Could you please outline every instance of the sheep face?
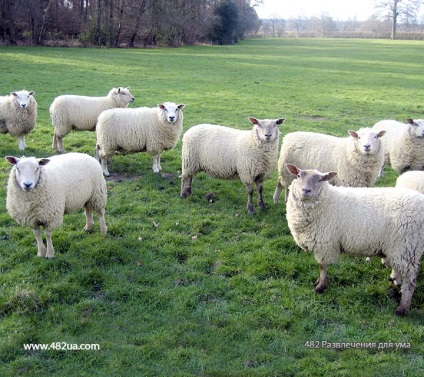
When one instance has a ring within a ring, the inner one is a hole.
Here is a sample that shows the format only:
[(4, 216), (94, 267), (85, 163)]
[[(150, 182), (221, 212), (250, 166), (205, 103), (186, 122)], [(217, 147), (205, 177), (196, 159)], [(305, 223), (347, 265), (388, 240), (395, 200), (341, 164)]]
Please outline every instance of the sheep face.
[(133, 103), (135, 100), (134, 96), (130, 93), (129, 89), (131, 89), (129, 87), (125, 88), (123, 87), (119, 87), (116, 91), (116, 93), (120, 101), (121, 102), (126, 105), (130, 104), (128, 103)]
[(334, 178), (338, 174), (335, 172), (322, 173), (317, 170), (302, 170), (298, 168), (294, 165), (288, 164), (287, 169), (289, 173), (298, 177), (292, 182), (290, 191), (294, 194), (297, 199), (301, 201), (307, 201), (315, 199), (319, 197), (324, 183)]
[(279, 130), (276, 126), (285, 123), (285, 118), (276, 119), (272, 119), (274, 120), (268, 119), (260, 120), (255, 118), (249, 117), (248, 119), (254, 126), (256, 130), (256, 134), (259, 140), (263, 142), (272, 142), (278, 139), (279, 134)]
[(164, 115), (167, 122), (172, 124), (178, 122), (181, 116), (181, 111), (185, 106), (185, 104), (181, 104), (177, 105), (175, 103), (171, 102), (166, 102), (162, 104), (157, 105), (162, 111)]
[(25, 109), (28, 107), (30, 102), (31, 98), (35, 92), (34, 91), (20, 90), (22, 91), (12, 92), (11, 95), (14, 96), (20, 108)]
[(409, 127), (409, 132), (412, 137), (420, 138), (424, 138), (424, 120), (422, 119), (417, 119), (415, 120), (411, 119), (407, 119), (407, 124)]
[(16, 182), (21, 189), (25, 191), (29, 191), (33, 190), (36, 186), (39, 180), (40, 174), (40, 167), (47, 164), (51, 160), (47, 159), (25, 158), (26, 157), (18, 158), (11, 156), (7, 156), (6, 159), (10, 164), (14, 165), (15, 169)]
[(355, 140), (356, 148), (359, 153), (363, 155), (375, 155), (379, 152), (381, 147), (381, 143), (380, 138), (384, 135), (386, 131), (375, 132), (370, 128), (363, 128), (356, 132), (352, 130), (348, 131), (349, 135)]

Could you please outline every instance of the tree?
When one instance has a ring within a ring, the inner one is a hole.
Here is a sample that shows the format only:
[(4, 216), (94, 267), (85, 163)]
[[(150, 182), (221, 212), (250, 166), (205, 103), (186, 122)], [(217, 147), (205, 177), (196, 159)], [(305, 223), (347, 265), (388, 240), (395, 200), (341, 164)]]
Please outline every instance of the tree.
[(236, 3), (232, 0), (221, 0), (216, 6), (213, 12), (215, 17), (215, 21), (210, 32), (210, 36), (213, 42), (220, 44), (232, 44), (237, 42), (237, 33), (239, 18), (239, 14), (238, 9)]
[(396, 39), (397, 24), (399, 20), (410, 21), (411, 19), (415, 19), (418, 12), (421, 6), (424, 2), (423, 0), (383, 0), (376, 5), (376, 9), (386, 11), (385, 17), (391, 18), (391, 39)]

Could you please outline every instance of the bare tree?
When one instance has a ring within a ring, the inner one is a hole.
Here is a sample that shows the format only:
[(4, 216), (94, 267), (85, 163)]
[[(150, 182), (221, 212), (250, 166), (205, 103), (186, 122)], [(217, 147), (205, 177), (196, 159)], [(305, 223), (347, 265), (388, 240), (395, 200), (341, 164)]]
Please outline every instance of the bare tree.
[(387, 12), (384, 16), (390, 19), (392, 23), (391, 34), (391, 39), (396, 39), (397, 24), (400, 19), (407, 20), (415, 19), (418, 12), (421, 6), (424, 2), (423, 0), (383, 0), (378, 2), (376, 6), (376, 10), (381, 10)]

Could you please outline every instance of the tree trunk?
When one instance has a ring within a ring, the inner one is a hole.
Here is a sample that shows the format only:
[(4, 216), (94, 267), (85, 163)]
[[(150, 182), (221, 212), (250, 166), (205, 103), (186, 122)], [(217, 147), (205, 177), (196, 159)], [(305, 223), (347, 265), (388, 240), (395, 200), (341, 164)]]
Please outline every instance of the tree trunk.
[(397, 19), (398, 15), (397, 9), (398, 1), (396, 0), (393, 1), (392, 17), (392, 21), (391, 38), (392, 40), (396, 39)]

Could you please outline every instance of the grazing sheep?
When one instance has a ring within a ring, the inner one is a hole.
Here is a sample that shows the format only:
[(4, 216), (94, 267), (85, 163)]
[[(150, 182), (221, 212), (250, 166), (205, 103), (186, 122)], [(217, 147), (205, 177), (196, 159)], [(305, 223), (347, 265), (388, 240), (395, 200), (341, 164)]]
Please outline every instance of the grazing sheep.
[[(47, 158), (37, 159), (33, 157), (27, 157), (18, 158), (10, 156), (5, 158), (10, 164), (14, 165), (10, 172), (7, 190), (6, 207), (11, 217), (15, 219), (19, 224), (31, 227), (36, 238), (38, 250), (37, 257), (54, 258), (54, 249), (52, 241), (52, 231), (58, 228), (62, 225), (64, 214), (73, 212), (84, 207), (85, 209), (86, 223), (85, 230), (90, 231), (93, 226), (93, 211), (98, 212), (101, 232), (106, 235), (107, 230), (105, 219), (105, 209), (107, 198), (106, 183), (99, 164), (93, 157), (80, 153), (71, 153)], [(47, 250), (40, 235), (40, 227), (43, 227), (46, 239)]]
[(185, 198), (191, 194), (191, 186), (193, 177), (200, 171), (204, 171), (213, 177), (223, 179), (240, 179), (247, 189), (248, 194), (247, 211), (252, 215), (254, 211), (252, 202), (253, 184), (257, 185), (258, 199), (258, 205), (265, 210), (262, 194), (263, 181), (272, 173), (276, 166), (278, 154), (279, 131), (277, 127), (285, 122), (283, 118), (271, 120), (269, 119), (261, 120), (249, 117), (249, 121), (253, 124), (252, 130), (239, 130), (217, 125), (201, 124), (190, 128), (183, 136), (182, 156), (181, 197)]
[(341, 138), (324, 134), (308, 132), (297, 132), (289, 133), (284, 137), (278, 162), (278, 170), (279, 174), (278, 183), (273, 198), (275, 203), (278, 203), (283, 186), (285, 190), (285, 201), (287, 201), (289, 187), (294, 178), (286, 169), (286, 164), (292, 164), (308, 168), (316, 168), (322, 171), (337, 171), (338, 175), (331, 183), (337, 186), (362, 187), (370, 187), (375, 183), (384, 160), (382, 145), (380, 140), (385, 131), (375, 132), (370, 128), (362, 128), (357, 131), (348, 131), (349, 137)]
[(18, 146), (20, 150), (24, 150), (26, 147), (25, 137), (35, 126), (37, 115), (37, 102), (33, 96), (35, 92), (33, 91), (22, 90), (20, 91), (13, 92), (6, 96), (0, 97), (0, 133), (8, 133), (12, 136), (18, 138)]
[(417, 191), (421, 193), (422, 194), (424, 194), (424, 171), (407, 171), (398, 177), (396, 183), (396, 188), (409, 188)]
[(100, 162), (105, 176), (109, 176), (110, 174), (107, 168), (107, 162), (116, 151), (121, 150), (133, 153), (140, 152), (146, 152), (153, 155), (153, 171), (158, 174), (162, 169), (160, 162), (160, 155), (162, 151), (172, 149), (176, 144), (181, 134), (183, 127), (183, 114), (182, 110), (185, 106), (183, 103), (178, 105), (173, 102), (166, 102), (153, 108), (146, 107), (142, 107), (130, 109), (112, 109), (104, 112), (99, 116), (96, 131), (97, 141), (96, 145), (95, 156)]
[(297, 177), (290, 186), (287, 208), (287, 221), (292, 234), (298, 246), (307, 251), (312, 251), (320, 267), (320, 275), (315, 289), (318, 294), (327, 288), (327, 266), (335, 262), (341, 253), (345, 253), (360, 256), (381, 256), (385, 258), (386, 265), (392, 267), (395, 283), (401, 284), (402, 298), (395, 314), (402, 315), (409, 310), (420, 267), (420, 260), (424, 250), (424, 223), (422, 218), (424, 211), (424, 196), (410, 189), (386, 188), (366, 188), (334, 187), (327, 183), (336, 176), (335, 172), (322, 173), (317, 170), (302, 170), (291, 164), (286, 166), (289, 172)]
[(407, 124), (392, 120), (384, 120), (377, 122), (373, 127), (376, 133), (382, 130), (386, 130), (386, 134), (382, 137), (382, 141), (384, 149), (385, 163), (382, 167), (379, 175), (383, 177), (384, 167), (385, 164), (390, 164), (392, 168), (400, 174), (408, 170), (424, 170), (424, 119), (407, 119)]
[(50, 115), (54, 129), (52, 148), (62, 153), (64, 152), (63, 141), (63, 137), (67, 135), (71, 130), (82, 131), (95, 131), (96, 123), (98, 116), (104, 111), (113, 108), (126, 108), (130, 103), (134, 102), (134, 98), (128, 88), (118, 87), (120, 88), (112, 88), (106, 97), (94, 97), (74, 95), (62, 95), (55, 98), (50, 107)]

